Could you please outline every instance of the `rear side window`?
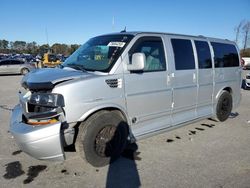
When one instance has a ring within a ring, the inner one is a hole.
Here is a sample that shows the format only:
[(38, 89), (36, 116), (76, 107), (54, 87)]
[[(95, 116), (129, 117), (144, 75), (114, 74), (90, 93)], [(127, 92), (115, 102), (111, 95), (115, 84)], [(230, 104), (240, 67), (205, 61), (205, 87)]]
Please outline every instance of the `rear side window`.
[(25, 63), (24, 62), (16, 60), (12, 60), (11, 63), (13, 65), (17, 65)]
[(9, 65), (12, 65), (17, 64), (15, 60), (10, 60), (9, 63)]
[(210, 44), (212, 44), (214, 52), (214, 55), (215, 67), (234, 67), (239, 66), (239, 59), (237, 51), (235, 46), (230, 44), (226, 44), (213, 42)]
[(211, 54), (210, 51), (208, 43), (204, 41), (195, 41), (195, 43), (198, 59), (199, 69), (203, 69), (212, 68)]
[(175, 61), (175, 66), (176, 70), (182, 70), (195, 69), (195, 63), (194, 58), (192, 45), (191, 40), (179, 39), (171, 39), (171, 41), (173, 49)]

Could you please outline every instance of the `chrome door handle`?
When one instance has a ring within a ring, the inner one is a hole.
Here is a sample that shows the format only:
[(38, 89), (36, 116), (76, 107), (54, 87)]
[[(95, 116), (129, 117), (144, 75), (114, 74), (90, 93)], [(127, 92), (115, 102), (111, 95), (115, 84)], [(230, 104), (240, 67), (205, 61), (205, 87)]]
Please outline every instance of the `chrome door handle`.
[(167, 74), (167, 84), (169, 85), (171, 81), (171, 78), (174, 78), (175, 74), (173, 73), (169, 73), (171, 74)]
[(193, 82), (196, 82), (196, 73), (193, 73)]

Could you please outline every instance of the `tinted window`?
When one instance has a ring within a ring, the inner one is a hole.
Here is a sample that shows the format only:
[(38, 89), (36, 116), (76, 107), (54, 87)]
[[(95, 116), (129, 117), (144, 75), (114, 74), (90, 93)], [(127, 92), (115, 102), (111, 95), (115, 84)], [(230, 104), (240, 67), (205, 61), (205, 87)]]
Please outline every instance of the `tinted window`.
[(163, 44), (161, 38), (157, 37), (143, 37), (138, 40), (129, 52), (130, 64), (132, 59), (132, 54), (137, 53), (144, 53), (146, 57), (146, 61), (144, 69), (144, 72), (159, 71), (166, 70), (166, 66), (164, 50)]
[(230, 67), (239, 66), (239, 59), (237, 51), (235, 46), (230, 44), (217, 43), (213, 42), (210, 44), (212, 44), (214, 52), (214, 55), (215, 67)]
[(176, 70), (180, 70), (195, 69), (195, 63), (194, 59), (193, 52), (192, 44), (190, 40), (178, 39), (171, 39), (171, 42), (173, 47), (175, 62), (175, 66)]
[(195, 41), (195, 43), (198, 59), (199, 68), (202, 69), (208, 68), (212, 68), (212, 64), (210, 51), (208, 43), (204, 41)]
[(10, 60), (10, 64), (13, 65), (17, 65), (25, 63), (24, 62), (17, 60)]
[(1, 60), (0, 65), (9, 65), (9, 61), (7, 60), (3, 61), (2, 62)]

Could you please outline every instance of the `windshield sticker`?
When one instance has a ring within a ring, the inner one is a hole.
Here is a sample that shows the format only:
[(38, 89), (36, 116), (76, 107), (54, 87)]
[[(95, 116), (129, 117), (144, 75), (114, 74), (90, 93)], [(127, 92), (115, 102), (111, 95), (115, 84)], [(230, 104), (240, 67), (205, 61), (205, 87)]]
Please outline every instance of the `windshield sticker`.
[(122, 48), (126, 43), (124, 42), (109, 42), (107, 46), (112, 47), (118, 47)]

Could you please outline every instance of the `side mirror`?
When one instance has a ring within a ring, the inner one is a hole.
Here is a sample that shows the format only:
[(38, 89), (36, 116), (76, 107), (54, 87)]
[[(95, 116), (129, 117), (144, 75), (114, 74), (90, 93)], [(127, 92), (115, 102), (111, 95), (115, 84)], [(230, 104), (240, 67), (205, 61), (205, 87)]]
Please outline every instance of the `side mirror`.
[(132, 56), (132, 64), (128, 64), (127, 67), (128, 70), (131, 71), (142, 71), (144, 68), (146, 60), (145, 54), (143, 53), (134, 53)]

